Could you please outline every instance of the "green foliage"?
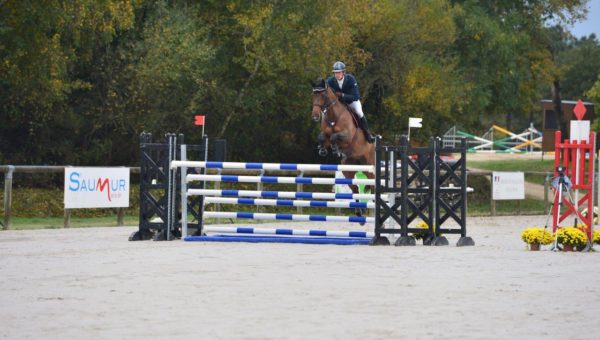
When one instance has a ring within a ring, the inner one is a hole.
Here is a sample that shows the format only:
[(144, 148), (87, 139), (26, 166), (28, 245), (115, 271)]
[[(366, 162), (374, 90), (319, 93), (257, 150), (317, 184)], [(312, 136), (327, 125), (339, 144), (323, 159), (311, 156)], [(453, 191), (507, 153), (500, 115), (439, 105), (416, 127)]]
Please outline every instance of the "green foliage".
[(561, 42), (563, 38), (556, 38), (552, 30), (546, 27), (546, 22), (552, 20), (559, 23), (578, 17), (583, 10), (582, 5), (585, 1), (524, 1), (480, 2), (467, 0), (458, 2), (462, 10), (456, 18), (460, 34), (456, 47), (460, 62), (459, 66), (472, 92), (471, 101), (467, 103), (466, 112), (469, 118), (464, 126), (477, 126), (478, 122), (487, 125), (505, 120), (503, 125), (512, 130), (513, 120), (525, 125), (532, 120), (532, 113), (538, 111), (541, 95), (558, 76), (555, 72), (558, 68), (553, 59), (552, 46), (556, 41)]
[(562, 82), (563, 90), (562, 94), (565, 99), (575, 100), (580, 99), (587, 100), (592, 98), (586, 97), (586, 91), (590, 90), (600, 74), (600, 44), (596, 36), (592, 34), (591, 36), (582, 38), (578, 40), (569, 41), (569, 48), (558, 56), (561, 64), (566, 67)]
[[(597, 77), (597, 79), (592, 87), (586, 92), (586, 96), (587, 96), (593, 101), (597, 108), (600, 108), (600, 72)], [(592, 124), (591, 129), (594, 131), (600, 131), (600, 119), (596, 119)]]
[(32, 2), (9, 0), (3, 2), (0, 12), (0, 107), (4, 121), (0, 127), (0, 143), (3, 156), (7, 161), (23, 163), (47, 163), (64, 162), (65, 156), (74, 146), (63, 138), (65, 133), (71, 133), (74, 127), (71, 123), (74, 114), (68, 97), (75, 91), (92, 87), (95, 85), (74, 72), (78, 65), (94, 63), (94, 50), (111, 43), (118, 32), (129, 28), (133, 25), (135, 3), (127, 1), (36, 1)]
[(167, 132), (184, 133), (189, 144), (201, 142), (200, 129), (192, 124), (194, 114), (207, 115), (206, 133), (212, 138), (227, 138), (230, 160), (294, 162), (321, 162), (314, 153), (318, 125), (310, 120), (310, 80), (330, 75), (333, 61), (344, 60), (350, 72), (357, 75), (365, 111), (374, 130), (391, 143), (406, 130), (408, 116), (424, 117), (424, 127), (412, 132), (416, 144), (457, 124), (472, 129), (506, 119), (506, 125), (526, 123), (539, 109), (539, 100), (555, 79), (563, 80), (564, 95), (579, 95), (588, 90), (590, 100), (599, 97), (591, 86), (598, 75), (584, 70), (597, 68), (598, 41), (595, 37), (574, 41), (558, 28), (547, 28), (549, 21), (562, 25), (585, 15), (582, 0), (553, 0), (486, 2), (470, 0), (393, 1), (343, 0), (337, 2), (301, 1), (253, 2), (237, 0), (179, 1), (155, 0), (76, 0), (26, 1), (6, 0), (0, 8), (0, 163), (26, 164), (137, 165), (139, 133), (146, 130), (160, 136)]
[(447, 53), (451, 48), (457, 34), (457, 30), (453, 21), (454, 9), (445, 1), (416, 2), (410, 1), (382, 2), (371, 12), (374, 16), (368, 20), (360, 30), (359, 41), (370, 57), (361, 72), (357, 72), (363, 92), (366, 112), (376, 117), (375, 130), (382, 134), (386, 140), (394, 139), (398, 135), (406, 132), (408, 117), (413, 116), (423, 117), (426, 122), (423, 129), (417, 130), (414, 138), (418, 140), (420, 136), (428, 136), (448, 128), (456, 118), (452, 115), (465, 99), (464, 93), (466, 89), (461, 83), (455, 70), (456, 60), (452, 54)]

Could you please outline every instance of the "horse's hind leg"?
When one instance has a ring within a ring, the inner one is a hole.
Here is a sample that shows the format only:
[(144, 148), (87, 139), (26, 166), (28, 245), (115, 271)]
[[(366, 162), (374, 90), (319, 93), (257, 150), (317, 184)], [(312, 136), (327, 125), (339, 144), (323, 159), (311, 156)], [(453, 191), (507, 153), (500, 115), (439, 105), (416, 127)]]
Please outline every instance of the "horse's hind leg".
[[(366, 215), (366, 209), (362, 208), (356, 208), (354, 209), (355, 215), (358, 217), (362, 217), (365, 213)], [(357, 172), (345, 171), (344, 170), (343, 174), (346, 179), (354, 179), (355, 173)], [(359, 189), (358, 185), (350, 184), (349, 185), (350, 188), (354, 194), (359, 194)], [(360, 200), (356, 199), (355, 198), (355, 202), (360, 202)], [(366, 223), (362, 222), (361, 221), (360, 225), (364, 225)]]
[[(369, 190), (371, 194), (375, 194), (375, 185), (369, 185), (369, 186), (365, 186), (365, 190), (368, 187), (368, 191)], [(375, 174), (371, 172), (366, 172), (365, 175), (366, 175), (368, 179), (374, 180), (375, 178)]]
[(340, 134), (339, 133), (335, 133), (331, 135), (330, 140), (332, 152), (338, 157), (343, 157), (343, 155), (341, 152), (337, 143), (340, 136)]

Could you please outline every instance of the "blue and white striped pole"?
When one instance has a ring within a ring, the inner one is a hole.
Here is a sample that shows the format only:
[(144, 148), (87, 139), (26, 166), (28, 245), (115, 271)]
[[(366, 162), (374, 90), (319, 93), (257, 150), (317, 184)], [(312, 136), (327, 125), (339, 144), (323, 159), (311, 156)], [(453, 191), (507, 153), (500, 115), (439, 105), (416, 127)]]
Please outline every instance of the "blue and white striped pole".
[(284, 163), (255, 163), (233, 162), (214, 162), (192, 161), (171, 161), (171, 167), (174, 168), (184, 166), (188, 167), (203, 168), (228, 169), (241, 169), (264, 170), (286, 170), (309, 171), (361, 171), (374, 173), (374, 167), (370, 165), (347, 165), (325, 164), (306, 164)]
[(213, 197), (205, 197), (204, 203), (225, 204), (259, 205), (264, 206), (284, 206), (307, 207), (317, 207), (340, 208), (362, 208), (366, 209), (375, 207), (374, 202), (351, 202), (329, 201), (309, 201), (287, 200), (260, 199), (250, 198), (235, 198)]
[(302, 236), (331, 237), (345, 237), (368, 238), (374, 237), (374, 233), (362, 231), (342, 231), (320, 230), (303, 230), (299, 229), (271, 228), (234, 227), (223, 227), (207, 226), (202, 230), (209, 233), (228, 233), (247, 234), (270, 235)]
[(375, 200), (375, 194), (362, 194), (340, 193), (307, 192), (272, 191), (264, 191), (242, 190), (231, 189), (227, 190), (211, 189), (188, 189), (188, 195), (218, 196), (235, 197), (250, 197), (273, 198), (284, 198), (307, 199), (316, 199), (327, 200), (342, 199), (365, 200)]
[(316, 215), (302, 215), (294, 214), (272, 213), (234, 212), (204, 212), (204, 218), (213, 218), (246, 219), (269, 220), (284, 220), (307, 221), (334, 222), (366, 223), (374, 223), (374, 217), (340, 216)]
[(288, 177), (266, 176), (247, 176), (225, 175), (193, 175), (191, 174), (187, 176), (187, 182), (196, 181), (227, 182), (246, 183), (268, 183), (291, 184), (301, 183), (306, 184), (322, 184), (331, 185), (336, 184), (359, 185), (375, 185), (375, 179), (357, 179), (335, 178), (321, 178), (299, 177)]

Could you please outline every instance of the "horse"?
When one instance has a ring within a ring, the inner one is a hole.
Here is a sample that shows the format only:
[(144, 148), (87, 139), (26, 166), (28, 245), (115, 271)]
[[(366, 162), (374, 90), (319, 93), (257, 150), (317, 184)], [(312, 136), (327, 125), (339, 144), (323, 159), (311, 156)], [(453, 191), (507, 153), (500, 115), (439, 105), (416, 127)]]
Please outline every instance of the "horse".
[[(358, 128), (354, 118), (347, 105), (341, 101), (323, 79), (320, 79), (315, 82), (311, 82), (313, 90), (312, 101), (312, 119), (315, 121), (321, 121), (320, 126), (320, 133), (318, 136), (318, 143), (319, 155), (323, 157), (327, 155), (329, 147), (336, 154), (342, 158), (341, 163), (349, 165), (370, 165), (374, 166), (375, 160), (375, 144), (368, 143), (362, 130)], [(353, 179), (356, 172), (350, 171), (343, 171), (344, 178)], [(358, 185), (349, 185), (353, 193), (358, 193)], [(375, 179), (375, 174), (370, 172), (366, 174), (369, 179)], [(361, 216), (364, 211), (360, 209), (355, 209), (357, 216)]]

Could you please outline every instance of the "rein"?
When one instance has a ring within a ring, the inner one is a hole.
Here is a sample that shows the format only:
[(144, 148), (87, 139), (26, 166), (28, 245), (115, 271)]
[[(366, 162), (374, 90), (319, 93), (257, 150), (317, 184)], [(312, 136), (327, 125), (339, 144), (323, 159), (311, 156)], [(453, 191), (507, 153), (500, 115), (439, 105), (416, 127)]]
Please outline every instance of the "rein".
[[(335, 117), (334, 113), (334, 120), (331, 121), (327, 119), (329, 109), (339, 101), (339, 98), (336, 97), (336, 99), (332, 101), (327, 94), (328, 89), (329, 87), (325, 86), (325, 88), (320, 87), (318, 88), (313, 88), (313, 93), (319, 93), (325, 96), (328, 103), (324, 105), (313, 104), (313, 108), (316, 106), (320, 108), (321, 119), (326, 123), (326, 125), (332, 128), (336, 125), (340, 117)], [(342, 111), (347, 111), (351, 118), (351, 124), (355, 124), (355, 126), (358, 126), (358, 123), (348, 107)], [(354, 144), (358, 135), (355, 131), (352, 135), (350, 142), (352, 144)]]

